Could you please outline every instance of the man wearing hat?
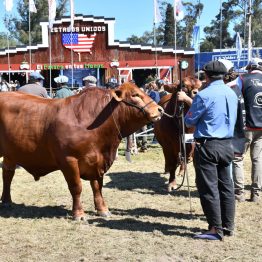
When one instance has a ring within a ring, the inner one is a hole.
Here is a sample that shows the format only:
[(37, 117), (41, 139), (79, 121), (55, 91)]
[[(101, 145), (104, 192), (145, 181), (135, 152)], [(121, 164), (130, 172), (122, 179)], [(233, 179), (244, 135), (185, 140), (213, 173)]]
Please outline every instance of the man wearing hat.
[(58, 89), (54, 98), (66, 98), (66, 97), (74, 95), (73, 91), (69, 88), (67, 84), (68, 82), (68, 77), (62, 75), (55, 78), (54, 79), (54, 80), (57, 84)]
[(208, 223), (208, 231), (194, 236), (195, 239), (218, 240), (223, 240), (224, 235), (233, 236), (235, 211), (235, 201), (233, 184), (230, 173), (230, 165), (234, 157), (234, 153), (232, 145), (232, 139), (237, 116), (237, 97), (232, 89), (223, 82), (224, 75), (227, 73), (227, 69), (220, 61), (213, 61), (206, 64), (203, 69), (205, 73), (207, 84), (205, 88), (196, 94), (193, 100), (189, 100), (187, 96), (181, 91), (179, 95), (179, 100), (187, 102), (191, 106), (185, 117), (185, 122), (188, 127), (195, 127), (194, 137), (196, 144), (194, 155), (194, 165), (196, 173), (196, 183), (198, 190), (202, 207)]
[[(250, 147), (250, 153), (252, 166), (251, 171), (251, 193), (250, 198), (251, 202), (257, 202), (260, 200), (260, 196), (262, 188), (262, 119), (262, 59), (258, 58), (252, 58), (246, 67), (248, 73), (239, 76), (232, 84), (236, 84), (242, 93), (243, 95), (246, 112), (246, 125), (245, 134), (247, 141), (246, 146), (246, 150)], [(239, 200), (245, 199), (244, 192), (244, 185), (243, 156), (239, 164), (239, 171), (235, 183), (237, 185), (236, 192), (236, 198)]]
[(83, 79), (85, 86), (86, 87), (95, 87), (97, 82), (97, 81), (96, 77), (90, 75), (88, 76), (87, 76), (84, 78)]
[(44, 78), (39, 72), (35, 71), (35, 72), (30, 73), (29, 79), (29, 83), (19, 88), (19, 92), (22, 92), (32, 94), (38, 96), (44, 97), (45, 98), (49, 98), (49, 97), (46, 90), (42, 85)]

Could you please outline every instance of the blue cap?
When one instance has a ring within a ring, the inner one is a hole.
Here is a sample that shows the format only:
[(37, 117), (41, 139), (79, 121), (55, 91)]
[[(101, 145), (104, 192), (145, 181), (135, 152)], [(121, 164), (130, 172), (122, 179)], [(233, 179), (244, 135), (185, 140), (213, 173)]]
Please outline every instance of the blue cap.
[(30, 79), (39, 80), (44, 80), (44, 78), (40, 73), (35, 71), (35, 72), (30, 73)]

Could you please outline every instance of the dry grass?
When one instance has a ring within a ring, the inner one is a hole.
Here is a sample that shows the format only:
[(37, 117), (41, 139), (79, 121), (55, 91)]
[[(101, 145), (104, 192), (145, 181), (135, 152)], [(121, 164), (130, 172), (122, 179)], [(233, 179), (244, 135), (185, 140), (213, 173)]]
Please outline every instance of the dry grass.
[[(189, 213), (189, 201), (187, 187), (170, 194), (166, 192), (167, 175), (162, 175), (164, 163), (162, 152), (159, 146), (153, 145), (148, 152), (133, 157), (133, 163), (126, 162), (122, 154), (105, 177), (104, 196), (113, 215), (110, 219), (101, 219), (95, 215), (93, 205), (92, 193), (88, 182), (83, 182), (84, 188), (82, 198), (88, 217), (88, 223), (73, 222), (70, 217), (71, 199), (67, 186), (61, 173), (55, 172), (35, 182), (32, 177), (22, 169), (18, 169), (12, 187), (12, 196), (15, 203), (11, 209), (0, 208), (0, 221), (1, 229), (0, 240), (1, 246), (0, 261), (93, 261), (155, 261), (159, 262), (174, 261), (262, 261), (262, 244), (261, 203), (246, 202), (237, 204), (236, 233), (234, 237), (226, 238), (224, 242), (209, 242), (192, 239), (193, 234), (207, 228), (207, 224), (203, 215), (194, 183), (194, 175), (192, 164), (187, 167), (190, 178), (193, 214)], [(245, 165), (247, 177), (249, 183), (250, 164), (247, 156)]]

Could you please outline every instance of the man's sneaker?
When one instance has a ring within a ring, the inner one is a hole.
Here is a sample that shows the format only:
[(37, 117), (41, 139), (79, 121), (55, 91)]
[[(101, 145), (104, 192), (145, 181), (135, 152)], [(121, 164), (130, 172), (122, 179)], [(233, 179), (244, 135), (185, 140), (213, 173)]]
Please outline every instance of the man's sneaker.
[(245, 197), (244, 193), (240, 193), (242, 194), (235, 194), (235, 200), (237, 200), (239, 202), (245, 202)]
[(201, 234), (198, 234), (193, 236), (194, 239), (212, 240), (216, 240), (223, 241), (223, 237), (221, 236), (217, 233), (205, 233)]
[(258, 194), (254, 193), (251, 193), (251, 197), (250, 201), (253, 202), (259, 202), (260, 198)]

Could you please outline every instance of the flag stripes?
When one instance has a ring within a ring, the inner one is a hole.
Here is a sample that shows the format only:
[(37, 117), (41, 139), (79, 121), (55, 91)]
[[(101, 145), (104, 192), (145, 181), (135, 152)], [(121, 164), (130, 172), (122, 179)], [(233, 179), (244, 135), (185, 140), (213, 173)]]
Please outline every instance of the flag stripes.
[[(91, 35), (88, 38), (88, 36), (84, 34), (72, 33), (64, 33), (62, 36), (62, 42), (65, 47), (69, 49), (71, 49), (75, 52), (79, 53), (84, 52), (90, 52), (91, 54), (91, 49), (95, 40), (96, 35), (95, 33)], [(72, 38), (72, 42), (71, 40)]]

